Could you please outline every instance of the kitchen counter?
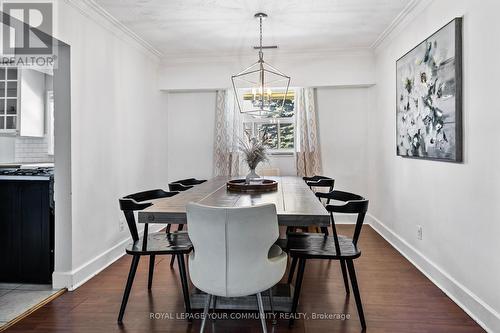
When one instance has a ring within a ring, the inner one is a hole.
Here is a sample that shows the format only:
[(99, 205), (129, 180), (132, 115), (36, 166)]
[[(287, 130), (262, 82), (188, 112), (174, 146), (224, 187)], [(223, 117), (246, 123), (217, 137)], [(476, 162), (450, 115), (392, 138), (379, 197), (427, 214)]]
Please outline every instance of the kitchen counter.
[(54, 163), (48, 162), (37, 162), (39, 163), (33, 162), (29, 162), (24, 163), (18, 162), (13, 162), (11, 163), (0, 163), (0, 169), (5, 168), (12, 168), (16, 169), (20, 168), (24, 169), (31, 168), (46, 167), (44, 168), (50, 167), (54, 167)]

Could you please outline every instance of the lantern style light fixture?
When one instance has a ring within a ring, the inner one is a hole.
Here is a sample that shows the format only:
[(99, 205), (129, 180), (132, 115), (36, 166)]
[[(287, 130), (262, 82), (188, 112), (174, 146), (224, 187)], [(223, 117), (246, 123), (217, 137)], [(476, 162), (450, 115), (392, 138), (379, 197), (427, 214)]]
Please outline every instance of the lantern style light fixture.
[(263, 13), (258, 13), (253, 16), (259, 20), (260, 34), (260, 39), (259, 46), (254, 48), (259, 50), (258, 57), (258, 61), (239, 73), (231, 77), (233, 87), (240, 113), (248, 114), (254, 117), (269, 117), (273, 114), (278, 113), (283, 109), (288, 92), (290, 81), (290, 77), (264, 61), (263, 56), (263, 49), (276, 48), (278, 46), (263, 46), (263, 32), (262, 25), (263, 19), (267, 18), (267, 14)]

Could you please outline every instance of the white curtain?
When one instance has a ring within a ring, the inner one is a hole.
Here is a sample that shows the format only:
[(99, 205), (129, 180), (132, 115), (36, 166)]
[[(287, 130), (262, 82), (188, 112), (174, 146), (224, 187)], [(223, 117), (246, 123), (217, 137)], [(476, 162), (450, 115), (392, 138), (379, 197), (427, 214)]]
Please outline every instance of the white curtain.
[(315, 88), (299, 88), (295, 91), (296, 143), (296, 163), (298, 176), (306, 176), (321, 175), (322, 171), (321, 158), (317, 126), (317, 114), (315, 104)]
[(215, 129), (214, 148), (214, 176), (235, 176), (239, 174), (239, 151), (238, 147), (240, 134), (242, 133), (242, 128), (241, 117), (236, 104), (234, 93), (232, 89), (216, 91)]

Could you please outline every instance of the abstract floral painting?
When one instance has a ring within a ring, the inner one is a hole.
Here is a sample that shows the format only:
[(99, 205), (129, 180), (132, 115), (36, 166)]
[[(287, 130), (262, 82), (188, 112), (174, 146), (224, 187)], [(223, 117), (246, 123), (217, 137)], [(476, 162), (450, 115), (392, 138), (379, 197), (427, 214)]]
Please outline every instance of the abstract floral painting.
[(462, 156), (462, 18), (456, 18), (399, 59), (396, 63), (397, 83), (397, 152), (398, 156), (462, 162)]

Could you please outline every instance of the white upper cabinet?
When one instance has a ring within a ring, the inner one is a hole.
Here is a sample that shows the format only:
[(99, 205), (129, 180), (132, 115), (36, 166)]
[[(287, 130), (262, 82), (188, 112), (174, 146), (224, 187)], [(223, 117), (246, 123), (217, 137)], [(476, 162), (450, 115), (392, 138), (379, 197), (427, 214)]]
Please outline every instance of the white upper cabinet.
[(19, 136), (39, 137), (43, 137), (45, 133), (45, 97), (46, 93), (45, 84), (45, 74), (36, 70), (26, 69), (19, 70), (20, 90), (18, 93), (19, 97)]
[(19, 89), (18, 72), (17, 68), (0, 68), (0, 133), (9, 133), (16, 134), (18, 123), (18, 99)]

